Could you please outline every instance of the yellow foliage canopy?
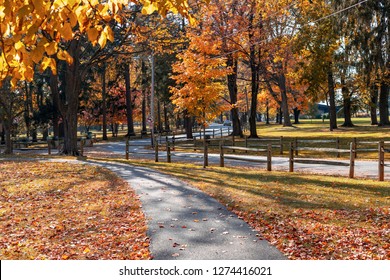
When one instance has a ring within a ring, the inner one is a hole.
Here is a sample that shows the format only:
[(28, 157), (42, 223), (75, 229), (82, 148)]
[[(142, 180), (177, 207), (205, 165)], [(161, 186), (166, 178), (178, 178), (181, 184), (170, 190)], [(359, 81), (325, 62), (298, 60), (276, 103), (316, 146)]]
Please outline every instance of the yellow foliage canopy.
[(220, 43), (211, 40), (212, 36), (211, 31), (207, 30), (200, 37), (194, 34), (190, 35), (190, 46), (185, 52), (178, 55), (179, 62), (173, 65), (173, 70), (175, 74), (172, 78), (176, 81), (177, 87), (171, 89), (172, 95), (171, 100), (176, 107), (176, 111), (182, 111), (186, 110), (190, 115), (195, 116), (203, 123), (214, 118), (226, 109), (223, 105), (222, 99), (224, 91), (226, 87), (223, 83), (225, 77), (232, 71), (226, 67), (224, 58), (218, 57), (220, 53)]
[(25, 80), (32, 81), (34, 64), (40, 64), (41, 70), (49, 67), (53, 70), (56, 66), (52, 56), (57, 54), (57, 58), (72, 63), (72, 59), (67, 51), (60, 48), (60, 43), (76, 39), (82, 34), (86, 34), (88, 38), (94, 45), (99, 44), (101, 48), (105, 47), (107, 40), (114, 41), (114, 35), (108, 23), (113, 20), (121, 24), (121, 19), (118, 15), (123, 8), (131, 2), (143, 5), (143, 13), (150, 13), (156, 11), (165, 16), (168, 11), (179, 12), (188, 17), (188, 6), (186, 0), (111, 0), (104, 1), (90, 0), (0, 0), (0, 82), (7, 77), (12, 77), (12, 84), (15, 85), (18, 80)]

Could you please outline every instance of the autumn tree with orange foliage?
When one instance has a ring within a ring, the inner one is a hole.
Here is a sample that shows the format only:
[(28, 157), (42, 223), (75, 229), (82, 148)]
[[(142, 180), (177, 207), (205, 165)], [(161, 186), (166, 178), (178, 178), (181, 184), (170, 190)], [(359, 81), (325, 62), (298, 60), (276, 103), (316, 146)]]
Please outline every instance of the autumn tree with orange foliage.
[(172, 95), (171, 100), (176, 107), (176, 111), (186, 111), (189, 115), (197, 118), (199, 122), (205, 127), (208, 121), (212, 120), (218, 116), (221, 112), (227, 109), (226, 103), (223, 99), (225, 87), (223, 83), (223, 79), (228, 74), (230, 70), (226, 68), (226, 61), (222, 58), (218, 57), (220, 45), (212, 40), (213, 33), (210, 29), (206, 28), (201, 30), (199, 35), (194, 29), (188, 33), (190, 40), (189, 48), (182, 53), (178, 54), (179, 62), (173, 65), (174, 74), (172, 78), (176, 81), (176, 87), (171, 88)]

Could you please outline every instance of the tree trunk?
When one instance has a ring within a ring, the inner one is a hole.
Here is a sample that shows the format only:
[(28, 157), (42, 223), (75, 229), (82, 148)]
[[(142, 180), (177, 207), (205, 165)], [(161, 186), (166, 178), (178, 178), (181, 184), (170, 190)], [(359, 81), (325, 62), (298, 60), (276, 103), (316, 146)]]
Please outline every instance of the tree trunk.
[(102, 117), (103, 135), (103, 140), (108, 140), (107, 133), (107, 102), (106, 83), (106, 66), (107, 65), (103, 64), (102, 69), (102, 74), (101, 72), (102, 80)]
[(163, 129), (162, 127), (161, 114), (161, 105), (160, 98), (157, 98), (157, 128), (158, 132), (160, 132), (161, 133)]
[(170, 131), (170, 127), (168, 115), (168, 111), (167, 106), (165, 101), (163, 105), (164, 122), (165, 131), (169, 132)]
[(135, 136), (134, 126), (133, 117), (133, 106), (131, 96), (130, 74), (130, 66), (127, 62), (124, 66), (125, 87), (126, 89), (126, 107), (127, 127), (128, 131), (127, 136)]
[(267, 125), (270, 124), (269, 119), (269, 102), (267, 98), (266, 103), (266, 123)]
[(300, 123), (299, 121), (299, 117), (301, 110), (300, 111), (297, 107), (293, 109), (294, 115), (294, 124), (298, 124)]
[(5, 127), (4, 122), (3, 120), (1, 124), (2, 124), (0, 127), (1, 127), (0, 136), (0, 144), (5, 144)]
[(46, 126), (43, 130), (42, 135), (42, 140), (46, 142), (47, 140), (47, 139), (49, 132), (47, 127)]
[(330, 131), (333, 131), (333, 129), (337, 129), (337, 115), (335, 101), (335, 97), (334, 82), (332, 68), (332, 63), (330, 62), (327, 75), (328, 81), (329, 101), (329, 107), (330, 127)]
[(283, 124), (283, 117), (284, 119), (282, 107), (279, 107), (279, 124)]
[(370, 88), (370, 109), (371, 125), (378, 125), (377, 113), (378, 99), (378, 89), (376, 85), (372, 85)]
[(146, 86), (147, 88), (146, 66), (144, 60), (142, 60), (141, 63), (142, 82), (141, 87), (142, 85), (142, 126), (141, 135), (146, 135), (147, 133), (146, 113)]
[[(77, 146), (77, 108), (76, 110), (68, 106), (68, 109), (67, 109), (63, 119), (64, 129), (64, 145), (62, 153), (65, 154), (69, 155), (78, 156), (79, 152)], [(74, 102), (71, 103), (75, 104)]]
[(5, 136), (5, 154), (11, 154), (13, 153), (13, 149), (12, 136), (12, 120), (11, 120), (8, 119), (3, 122), (4, 126)]
[[(291, 119), (290, 121), (289, 114), (288, 101), (286, 85), (286, 80), (284, 72), (279, 75), (279, 87), (281, 91), (281, 106), (283, 117), (284, 117), (283, 126), (292, 126)], [(280, 70), (283, 71), (283, 69)]]
[(64, 146), (62, 152), (64, 154), (78, 156), (79, 154), (77, 146), (77, 116), (79, 104), (79, 97), (81, 85), (81, 76), (79, 56), (80, 48), (78, 40), (72, 40), (68, 49), (69, 54), (73, 57), (73, 64), (69, 65), (65, 62), (63, 62), (65, 71), (61, 85), (63, 88), (63, 96), (60, 100), (60, 111), (63, 118), (64, 134)]
[(389, 95), (389, 89), (388, 85), (384, 82), (382, 82), (380, 86), (379, 101), (379, 115), (380, 117), (379, 126), (383, 126), (388, 125), (390, 124), (389, 119), (389, 105), (388, 101)]
[(53, 74), (51, 71), (50, 80), (50, 85), (52, 97), (53, 107), (53, 131), (54, 137), (58, 139), (63, 133), (60, 133), (60, 104), (58, 84), (58, 76)]
[[(343, 101), (344, 119), (344, 123), (341, 125), (344, 127), (353, 127), (352, 119), (351, 100), (351, 96), (347, 87), (343, 85), (342, 90)], [(343, 80), (342, 79), (341, 83), (344, 84)]]
[(187, 115), (186, 111), (185, 113), (184, 120), (184, 125), (186, 133), (186, 135), (188, 139), (192, 139), (193, 138), (192, 129), (193, 124), (192, 119), (192, 117)]
[(233, 128), (232, 135), (237, 136), (243, 137), (243, 133), (242, 130), (239, 116), (238, 107), (236, 106), (237, 100), (237, 73), (238, 63), (236, 59), (234, 59), (232, 55), (229, 55), (227, 61), (227, 67), (231, 67), (233, 69), (233, 73), (228, 75), (227, 78), (228, 87), (230, 99), (230, 103), (233, 105), (231, 109), (232, 126)]
[(30, 137), (31, 133), (31, 126), (32, 106), (32, 101), (31, 90), (27, 81), (24, 82), (25, 91), (24, 110), (24, 117), (26, 128), (26, 136), (29, 137)]
[(251, 4), (249, 17), (248, 36), (250, 46), (249, 61), (251, 73), (251, 101), (250, 114), (249, 119), (250, 133), (249, 138), (258, 138), (256, 122), (257, 108), (257, 99), (259, 87), (259, 66), (256, 62), (256, 51), (255, 46), (258, 45), (253, 43), (254, 31), (254, 26), (255, 6), (255, 2), (252, 1)]
[(342, 91), (343, 102), (344, 120), (343, 127), (353, 127), (352, 119), (351, 100), (351, 95), (346, 85), (345, 76), (346, 75), (343, 71), (343, 73), (341, 76), (341, 81), (342, 87), (341, 91)]

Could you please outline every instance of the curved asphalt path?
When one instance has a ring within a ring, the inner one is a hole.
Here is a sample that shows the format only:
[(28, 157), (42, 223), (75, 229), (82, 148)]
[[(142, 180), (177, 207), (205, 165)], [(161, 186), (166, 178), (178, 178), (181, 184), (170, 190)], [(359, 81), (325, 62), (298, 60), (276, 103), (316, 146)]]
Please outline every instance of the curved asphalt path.
[(148, 228), (148, 235), (151, 241), (150, 249), (154, 259), (167, 260), (177, 259), (186, 260), (208, 260), (229, 259), (233, 260), (258, 259), (287, 259), (277, 249), (264, 240), (259, 240), (259, 235), (244, 222), (214, 199), (195, 188), (179, 180), (151, 169), (133, 166), (125, 164), (92, 161), (85, 162), (104, 167), (114, 172), (128, 182), (140, 197), (143, 210), (146, 216)]

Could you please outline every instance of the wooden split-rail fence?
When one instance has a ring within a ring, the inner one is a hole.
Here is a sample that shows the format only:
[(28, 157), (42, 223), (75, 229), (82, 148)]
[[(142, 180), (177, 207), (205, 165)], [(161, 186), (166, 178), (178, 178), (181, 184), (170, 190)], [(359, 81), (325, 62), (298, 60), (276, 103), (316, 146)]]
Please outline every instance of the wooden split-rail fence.
[[(156, 162), (159, 162), (159, 151), (165, 150), (167, 154), (167, 162), (172, 162), (173, 151), (180, 150), (203, 151), (203, 167), (208, 167), (208, 154), (209, 146), (219, 147), (220, 155), (220, 166), (225, 167), (225, 159), (251, 162), (258, 163), (266, 163), (266, 170), (272, 171), (272, 152), (276, 149), (280, 155), (284, 154), (284, 147), (288, 145), (289, 172), (294, 172), (295, 164), (316, 164), (342, 166), (349, 167), (349, 178), (355, 178), (355, 162), (358, 152), (378, 152), (378, 181), (384, 181), (385, 167), (390, 167), (390, 164), (385, 164), (385, 154), (390, 153), (390, 149), (385, 149), (385, 144), (390, 144), (390, 141), (382, 141), (378, 142), (368, 141), (358, 141), (354, 137), (350, 143), (348, 149), (342, 148), (339, 138), (328, 140), (306, 140), (295, 138), (286, 140), (286, 138), (281, 137), (278, 139), (251, 139), (245, 138), (244, 146), (237, 146), (237, 138), (233, 136), (229, 137), (212, 139), (207, 135), (203, 137), (202, 145), (194, 139), (188, 139), (174, 135), (169, 139), (166, 137), (164, 142), (156, 138), (153, 152), (146, 153), (154, 153)], [(349, 154), (349, 160), (329, 160), (300, 156), (304, 151), (311, 152), (334, 153), (336, 158), (340, 158), (342, 154)], [(235, 152), (240, 151), (246, 153), (256, 154), (251, 156), (245, 155), (238, 155), (226, 154), (227, 151)], [(126, 159), (129, 159), (129, 139), (126, 142)], [(313, 147), (313, 144), (333, 146), (334, 147)], [(309, 147), (304, 145), (310, 144)]]

